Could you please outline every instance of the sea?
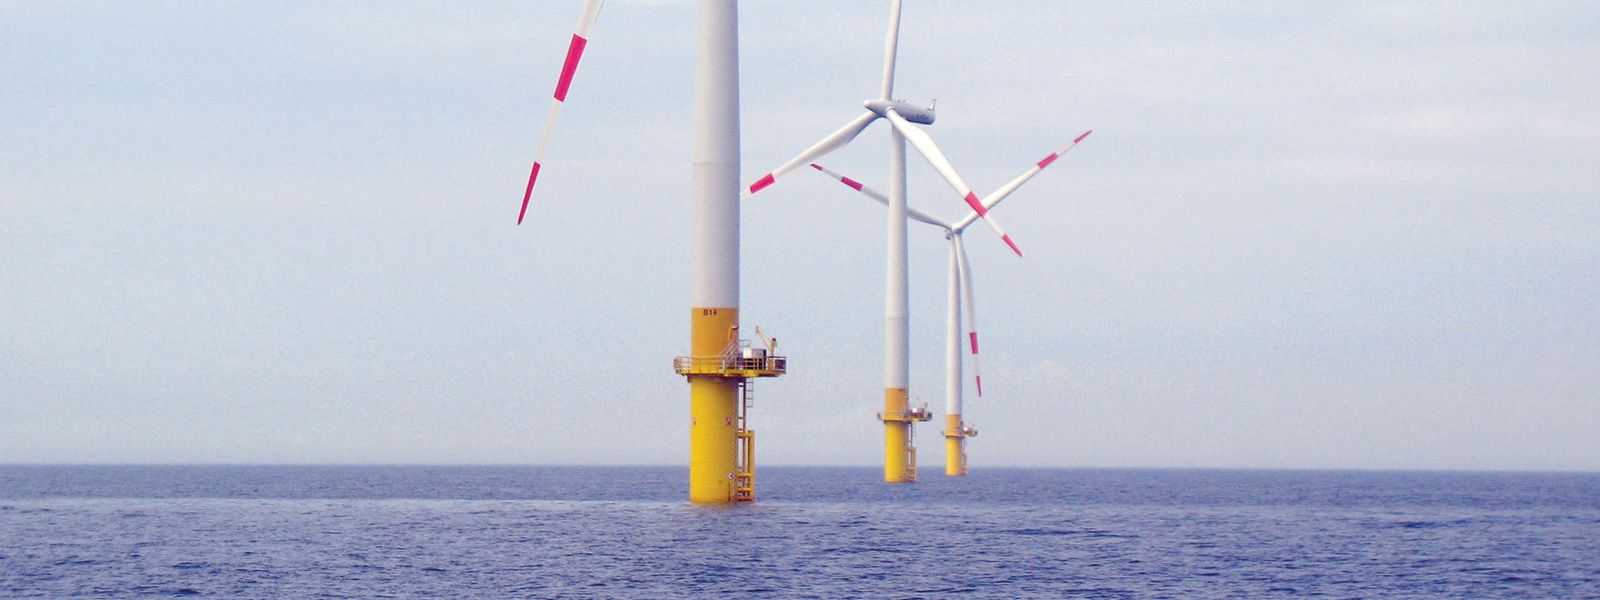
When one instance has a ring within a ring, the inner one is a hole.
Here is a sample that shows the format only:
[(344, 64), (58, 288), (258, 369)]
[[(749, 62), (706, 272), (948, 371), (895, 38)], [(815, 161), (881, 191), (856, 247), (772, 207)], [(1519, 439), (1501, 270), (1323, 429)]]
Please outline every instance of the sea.
[(114, 598), (186, 596), (248, 598), (1600, 598), (1600, 474), (1436, 472), (1035, 469), (976, 468), (964, 479), (924, 472), (916, 484), (884, 484), (878, 468), (768, 467), (757, 472), (757, 502), (721, 508), (687, 504), (683, 467), (409, 466), (0, 466), (0, 598)]

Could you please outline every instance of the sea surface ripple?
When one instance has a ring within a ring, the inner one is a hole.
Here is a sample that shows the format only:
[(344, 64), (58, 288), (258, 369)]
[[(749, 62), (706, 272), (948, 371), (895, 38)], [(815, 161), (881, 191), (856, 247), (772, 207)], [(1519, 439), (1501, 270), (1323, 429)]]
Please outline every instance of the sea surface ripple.
[(191, 596), (238, 598), (657, 598), (718, 595), (760, 598), (928, 598), (971, 597), (1197, 598), (1338, 597), (1600, 598), (1600, 474), (1289, 471), (980, 469), (964, 479), (926, 473), (917, 485), (883, 485), (876, 469), (773, 467), (760, 471), (759, 503), (732, 507), (696, 507), (684, 502), (685, 469), (661, 467), (0, 466), (0, 598)]

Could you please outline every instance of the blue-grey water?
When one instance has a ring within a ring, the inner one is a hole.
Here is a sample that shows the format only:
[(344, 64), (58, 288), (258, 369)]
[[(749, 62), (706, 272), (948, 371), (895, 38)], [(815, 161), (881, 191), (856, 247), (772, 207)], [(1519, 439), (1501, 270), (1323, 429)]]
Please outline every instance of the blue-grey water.
[(865, 597), (926, 598), (970, 597), (1201, 598), (1319, 597), (1600, 598), (1600, 474), (1155, 470), (978, 470), (961, 480), (926, 472), (916, 485), (885, 485), (874, 468), (770, 468), (760, 471), (759, 503), (728, 508), (695, 507), (684, 502), (686, 470), (661, 467), (131, 467), (0, 466), (0, 598), (126, 597), (192, 595), (229, 598), (438, 597), (483, 598)]

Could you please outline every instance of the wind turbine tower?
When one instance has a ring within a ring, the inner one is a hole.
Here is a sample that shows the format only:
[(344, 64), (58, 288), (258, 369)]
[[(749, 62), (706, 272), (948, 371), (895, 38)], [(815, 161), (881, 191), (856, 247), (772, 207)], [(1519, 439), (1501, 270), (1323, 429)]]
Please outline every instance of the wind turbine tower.
[(931, 125), (935, 118), (933, 107), (922, 108), (892, 97), (902, 0), (891, 0), (880, 97), (864, 102), (865, 112), (822, 140), (751, 184), (747, 195), (752, 195), (773, 184), (777, 178), (843, 148), (876, 119), (884, 119), (891, 124), (891, 156), (887, 227), (888, 248), (886, 266), (884, 409), (877, 415), (885, 430), (885, 482), (906, 483), (916, 481), (916, 453), (913, 443), (912, 427), (914, 423), (931, 420), (931, 415), (925, 406), (911, 407), (909, 401), (909, 335), (908, 312), (909, 296), (907, 268), (906, 144), (914, 147), (995, 233), (1020, 257), (1021, 251), (983, 206), (973, 189), (962, 179), (929, 135), (912, 124)]
[[(690, 354), (673, 359), (674, 371), (686, 377), (690, 388), (690, 501), (703, 504), (721, 504), (755, 500), (754, 431), (747, 426), (747, 410), (750, 404), (750, 378), (782, 376), (786, 370), (786, 358), (774, 356), (775, 343), (763, 337), (764, 346), (757, 347), (740, 338), (739, 299), (740, 215), (739, 72), (736, 0), (699, 0), (698, 5), (698, 30), (693, 127), (691, 237), (692, 284), (690, 318)], [(530, 173), (518, 222), (522, 223), (554, 125), (604, 0), (586, 0), (556, 87), (546, 126)]]
[(690, 321), (690, 355), (674, 360), (675, 371), (687, 377), (690, 389), (690, 500), (695, 503), (714, 504), (754, 500), (754, 434), (745, 423), (750, 378), (783, 375), (785, 360), (767, 355), (776, 348), (770, 343), (763, 348), (741, 347), (739, 327), (740, 188), (739, 93), (737, 14), (737, 0), (700, 0), (698, 7), (698, 38), (695, 83), (692, 233), (692, 283)]
[[(913, 435), (913, 423), (930, 420), (931, 416), (925, 407), (911, 408), (909, 401), (909, 304), (906, 175), (906, 140), (900, 131), (890, 128), (890, 177), (887, 225), (887, 253), (885, 295), (885, 385), (884, 410), (877, 415), (883, 423), (885, 432), (885, 481), (893, 483), (915, 482), (916, 478), (916, 454)], [(901, 11), (901, 0), (893, 0), (891, 7), (885, 46), (884, 78), (880, 99), (893, 99), (893, 84)]]

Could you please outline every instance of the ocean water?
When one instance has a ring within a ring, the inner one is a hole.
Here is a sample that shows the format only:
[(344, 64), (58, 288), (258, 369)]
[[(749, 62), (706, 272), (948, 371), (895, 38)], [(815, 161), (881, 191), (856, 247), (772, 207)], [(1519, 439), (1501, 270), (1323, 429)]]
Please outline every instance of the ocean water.
[(686, 470), (666, 467), (131, 467), (0, 466), (0, 598), (195, 596), (230, 598), (675, 598), (679, 597), (798, 598), (1226, 598), (1309, 597), (1600, 598), (1600, 474), (1157, 470), (976, 470), (966, 479), (927, 473), (914, 485), (884, 485), (876, 468), (769, 468), (759, 472), (757, 504), (698, 508), (684, 502)]

